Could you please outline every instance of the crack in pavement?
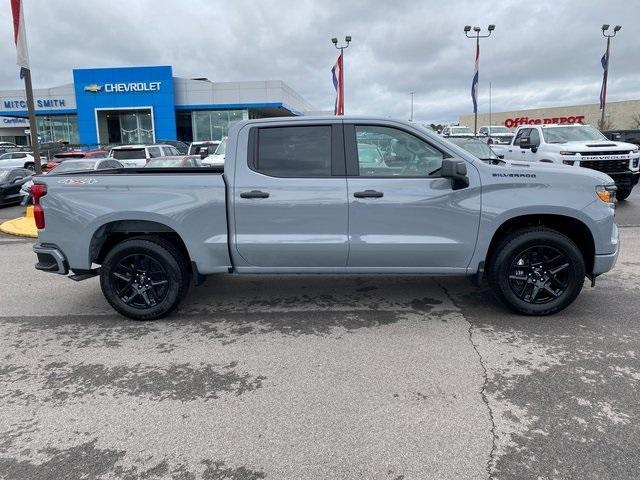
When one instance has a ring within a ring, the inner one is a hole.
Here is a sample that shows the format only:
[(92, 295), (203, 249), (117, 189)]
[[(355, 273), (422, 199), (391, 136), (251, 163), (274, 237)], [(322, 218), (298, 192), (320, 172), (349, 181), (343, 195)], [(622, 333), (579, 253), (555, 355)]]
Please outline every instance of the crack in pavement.
[(497, 439), (496, 426), (493, 411), (486, 393), (487, 386), (489, 381), (486, 365), (477, 344), (473, 341), (473, 325), (462, 312), (462, 308), (458, 304), (446, 287), (440, 283), (436, 278), (434, 281), (443, 291), (445, 295), (460, 312), (464, 320), (469, 324), (468, 333), (468, 338), (479, 360), (480, 365), (482, 369), (483, 383), (480, 392), (483, 402), (487, 408), (491, 425), (490, 431), (492, 438), (492, 443), (487, 462), (486, 468), (489, 480), (494, 478), (493, 473), (495, 469), (495, 464), (496, 460), (495, 455), (497, 448)]

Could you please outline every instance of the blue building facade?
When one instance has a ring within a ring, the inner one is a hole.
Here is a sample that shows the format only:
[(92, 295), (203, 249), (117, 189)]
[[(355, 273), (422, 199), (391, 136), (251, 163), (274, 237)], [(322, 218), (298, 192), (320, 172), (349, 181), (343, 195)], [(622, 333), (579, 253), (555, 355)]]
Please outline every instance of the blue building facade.
[[(150, 143), (166, 140), (216, 140), (226, 135), (229, 123), (235, 120), (276, 116), (299, 115), (312, 108), (302, 97), (281, 81), (213, 82), (206, 78), (183, 78), (174, 76), (172, 65), (74, 69), (72, 73), (73, 83), (34, 91), (39, 141), (44, 142), (68, 142), (73, 144), (96, 145), (140, 143)], [(0, 90), (0, 117), (23, 118), (27, 116), (24, 90)]]

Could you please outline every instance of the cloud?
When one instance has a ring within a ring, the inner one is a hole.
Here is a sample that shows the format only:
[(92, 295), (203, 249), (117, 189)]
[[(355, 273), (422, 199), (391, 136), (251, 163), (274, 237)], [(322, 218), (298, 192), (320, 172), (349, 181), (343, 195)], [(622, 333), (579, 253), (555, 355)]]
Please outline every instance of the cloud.
[[(71, 82), (72, 68), (107, 66), (172, 64), (175, 76), (206, 77), (214, 81), (283, 79), (318, 109), (331, 110), (335, 98), (329, 70), (338, 54), (328, 39), (352, 34), (353, 42), (345, 53), (346, 113), (364, 114), (408, 118), (411, 91), (415, 91), (415, 117), (428, 121), (449, 121), (471, 110), (470, 91), (474, 54), (473, 41), (464, 37), (462, 26), (497, 24), (493, 37), (481, 41), (480, 90), (480, 111), (488, 110), (488, 84), (492, 83), (492, 111), (598, 102), (602, 70), (599, 62), (606, 44), (600, 33), (601, 23), (624, 25), (612, 46), (609, 94), (610, 101), (640, 98), (640, 72), (637, 66), (637, 41), (634, 29), (640, 21), (640, 4), (634, 2), (585, 0), (520, 2), (489, 2), (465, 1), (449, 2), (396, 0), (392, 2), (313, 0), (218, 1), (114, 0), (108, 2), (27, 0), (25, 7), (32, 68), (35, 86), (48, 87)], [(21, 88), (12, 47), (0, 50), (0, 88)], [(7, 15), (0, 25), (0, 37), (7, 46), (12, 44), (11, 22)]]

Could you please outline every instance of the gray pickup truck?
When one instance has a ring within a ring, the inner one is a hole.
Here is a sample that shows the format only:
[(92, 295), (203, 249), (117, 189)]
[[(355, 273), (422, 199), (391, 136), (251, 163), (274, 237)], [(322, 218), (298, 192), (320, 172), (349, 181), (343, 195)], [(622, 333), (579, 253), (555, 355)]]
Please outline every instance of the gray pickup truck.
[(240, 121), (230, 127), (224, 167), (194, 168), (120, 169), (39, 176), (32, 190), (40, 242), (33, 246), (38, 258), (36, 269), (66, 275), (78, 281), (99, 274), (103, 294), (116, 311), (138, 321), (160, 318), (174, 310), (186, 294), (191, 283), (200, 284), (207, 274), (403, 274), (456, 275), (487, 279), (499, 298), (517, 312), (532, 315), (552, 314), (570, 305), (580, 292), (586, 275), (591, 281), (614, 266), (618, 253), (618, 230), (614, 220), (616, 188), (611, 178), (601, 172), (555, 165), (520, 162), (484, 163), (464, 150), (416, 124), (377, 118), (302, 117)]

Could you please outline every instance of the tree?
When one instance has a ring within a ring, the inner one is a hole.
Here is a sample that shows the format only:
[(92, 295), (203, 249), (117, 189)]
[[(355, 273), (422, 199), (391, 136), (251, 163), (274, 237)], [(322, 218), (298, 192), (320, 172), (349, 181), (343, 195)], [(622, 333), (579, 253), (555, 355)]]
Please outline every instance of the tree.
[(611, 130), (615, 128), (613, 121), (609, 118), (605, 118), (603, 122), (602, 119), (598, 121), (597, 125), (599, 130), (602, 131), (606, 131)]

